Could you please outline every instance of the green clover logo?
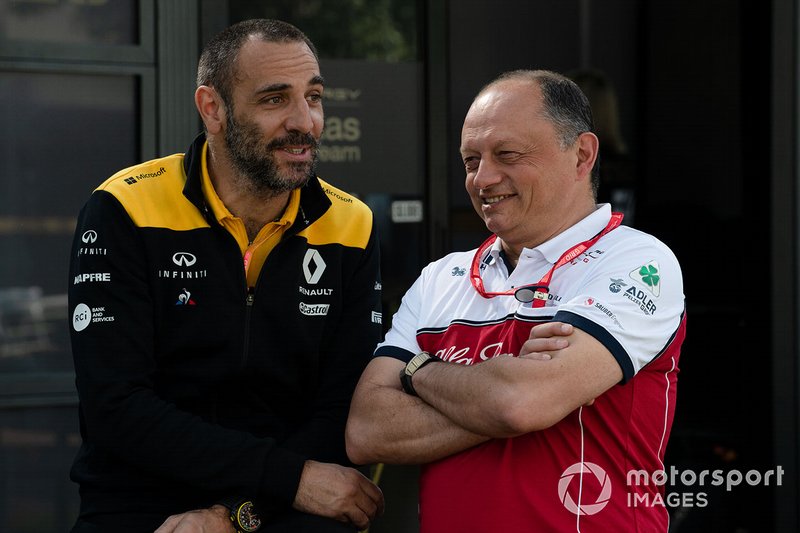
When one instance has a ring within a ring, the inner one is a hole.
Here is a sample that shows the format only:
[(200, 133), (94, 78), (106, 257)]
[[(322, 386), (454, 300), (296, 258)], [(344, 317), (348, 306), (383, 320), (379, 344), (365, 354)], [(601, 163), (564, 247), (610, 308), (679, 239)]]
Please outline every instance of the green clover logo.
[(651, 287), (655, 287), (658, 285), (660, 278), (657, 268), (651, 264), (640, 267), (639, 271), (642, 281), (646, 284)]

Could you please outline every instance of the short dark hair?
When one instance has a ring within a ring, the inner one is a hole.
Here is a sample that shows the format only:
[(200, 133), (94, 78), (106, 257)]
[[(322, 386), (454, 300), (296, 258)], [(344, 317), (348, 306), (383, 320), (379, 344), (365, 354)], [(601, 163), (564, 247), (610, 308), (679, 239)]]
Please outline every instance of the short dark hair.
[[(594, 132), (594, 126), (591, 108), (588, 99), (575, 82), (560, 74), (546, 70), (513, 70), (502, 74), (483, 88), (481, 93), (500, 82), (507, 80), (520, 80), (533, 82), (540, 88), (543, 98), (543, 114), (554, 126), (559, 137), (560, 144), (564, 149), (573, 145), (579, 135), (586, 132)], [(592, 168), (591, 179), (592, 191), (596, 198), (599, 185), (599, 159)]]
[(231, 25), (211, 39), (205, 47), (200, 57), (197, 72), (197, 86), (206, 85), (214, 88), (220, 95), (227, 107), (231, 107), (232, 82), (236, 74), (236, 62), (240, 49), (249, 37), (256, 36), (265, 42), (282, 43), (302, 42), (306, 44), (318, 62), (317, 50), (308, 37), (296, 27), (286, 22), (270, 19), (250, 19)]

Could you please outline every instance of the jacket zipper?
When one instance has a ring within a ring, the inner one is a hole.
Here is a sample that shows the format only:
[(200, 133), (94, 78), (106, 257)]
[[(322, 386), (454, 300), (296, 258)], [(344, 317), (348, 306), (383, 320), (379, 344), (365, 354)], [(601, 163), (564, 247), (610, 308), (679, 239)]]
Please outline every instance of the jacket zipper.
[[(242, 368), (244, 368), (248, 359), (251, 313), (254, 302), (254, 297), (255, 287), (247, 287), (245, 315), (245, 323), (244, 338), (242, 360)], [(310, 224), (301, 205), (298, 213), (302, 219), (302, 224), (297, 226), (297, 230), (290, 234), (284, 233), (282, 237), (270, 254), (274, 253), (286, 238), (293, 235)], [(267, 260), (262, 267), (256, 282), (257, 286), (264, 271), (266, 268)], [(246, 273), (245, 275), (245, 282), (247, 285)]]
[(245, 303), (246, 303), (245, 314), (245, 321), (244, 338), (242, 359), (241, 366), (244, 368), (248, 359), (251, 313), (254, 301), (254, 287), (248, 287)]

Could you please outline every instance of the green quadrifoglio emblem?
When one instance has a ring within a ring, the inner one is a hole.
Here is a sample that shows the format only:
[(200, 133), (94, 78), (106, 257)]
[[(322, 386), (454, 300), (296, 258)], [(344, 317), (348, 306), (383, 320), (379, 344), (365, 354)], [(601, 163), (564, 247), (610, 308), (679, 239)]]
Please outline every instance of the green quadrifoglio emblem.
[(655, 297), (659, 297), (660, 293), (660, 289), (661, 275), (657, 261), (653, 260), (642, 266), (630, 272), (630, 278), (644, 285)]
[(651, 287), (655, 287), (659, 282), (660, 277), (658, 273), (658, 269), (652, 265), (647, 265), (641, 267), (639, 271), (642, 281), (646, 284)]

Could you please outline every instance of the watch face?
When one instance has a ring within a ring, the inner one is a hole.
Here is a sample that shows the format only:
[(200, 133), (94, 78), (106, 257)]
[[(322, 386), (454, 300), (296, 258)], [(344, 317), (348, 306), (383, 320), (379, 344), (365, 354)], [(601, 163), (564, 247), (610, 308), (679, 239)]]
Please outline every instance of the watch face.
[(237, 519), (240, 529), (246, 533), (252, 533), (258, 530), (261, 525), (261, 520), (257, 515), (252, 502), (246, 502), (240, 506), (237, 512)]

